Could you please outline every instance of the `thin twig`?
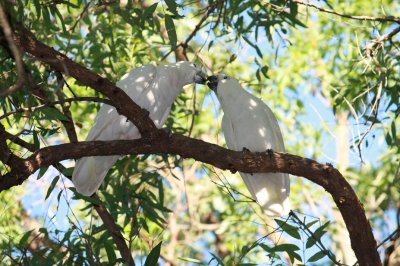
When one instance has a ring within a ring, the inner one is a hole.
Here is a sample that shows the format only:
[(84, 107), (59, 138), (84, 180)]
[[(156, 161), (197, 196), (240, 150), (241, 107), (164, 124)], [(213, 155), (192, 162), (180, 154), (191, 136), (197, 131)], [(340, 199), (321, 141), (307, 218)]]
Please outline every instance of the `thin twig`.
[(376, 95), (376, 100), (372, 108), (372, 112), (374, 113), (374, 116), (372, 121), (370, 125), (359, 140), (358, 141), (356, 145), (358, 150), (361, 162), (363, 162), (361, 147), (361, 145), (364, 140), (369, 133), (371, 131), (377, 120), (379, 104), (380, 104), (381, 95), (382, 87), (382, 83), (379, 87), (377, 97)]
[(18, 79), (16, 83), (4, 91), (0, 92), (0, 98), (6, 97), (18, 90), (22, 88), (25, 83), (26, 79), (26, 75), (22, 59), (21, 53), (19, 49), (16, 45), (14, 41), (13, 34), (9, 23), (7, 19), (7, 15), (3, 8), (3, 7), (0, 3), (0, 25), (3, 31), (3, 33), (7, 41), (8, 47), (10, 50), (15, 61), (18, 75)]
[(196, 86), (193, 86), (193, 97), (192, 112), (192, 116), (191, 123), (189, 128), (188, 135), (190, 137), (192, 133), (194, 125), (196, 114), (197, 116), (196, 101)]
[(48, 102), (44, 104), (33, 107), (25, 108), (20, 108), (2, 115), (1, 117), (0, 115), (0, 120), (1, 120), (9, 116), (17, 113), (28, 112), (34, 112), (38, 110), (46, 107), (53, 106), (59, 104), (61, 104), (73, 102), (87, 101), (92, 102), (99, 102), (104, 103), (108, 105), (112, 105), (112, 102), (109, 100), (104, 98), (92, 97), (78, 97), (74, 98), (69, 98), (61, 100), (50, 102)]
[[(186, 39), (184, 42), (179, 43), (176, 47), (177, 50), (180, 47), (182, 47), (183, 51), (182, 51), (185, 56), (186, 54), (186, 50), (190, 41), (192, 40), (197, 33), (202, 27), (202, 25), (206, 20), (209, 16), (216, 8), (221, 1), (215, 1), (211, 6), (207, 7), (206, 12), (200, 20), (196, 25), (195, 28)], [(160, 61), (164, 61), (174, 50), (171, 49), (171, 50), (164, 55), (161, 59)]]
[(36, 150), (34, 144), (29, 143), (18, 137), (19, 133), (18, 135), (14, 135), (9, 133), (5, 131), (5, 135), (7, 139), (11, 140), (11, 142), (12, 142), (24, 148), (25, 148), (30, 151), (33, 152)]
[(295, 3), (307, 6), (312, 7), (322, 12), (331, 14), (346, 18), (355, 20), (370, 21), (387, 22), (391, 22), (400, 23), (400, 18), (394, 17), (395, 16), (381, 17), (362, 16), (358, 16), (352, 15), (336, 12), (336, 11), (323, 8), (311, 3), (306, 2), (299, 0), (289, 0)]
[(369, 43), (365, 48), (366, 54), (370, 56), (373, 55), (373, 52), (372, 52), (377, 46), (382, 45), (387, 41), (391, 40), (396, 34), (400, 32), (400, 25), (398, 28), (397, 26), (394, 30), (387, 34), (383, 35)]
[[(124, 259), (127, 264), (131, 266), (131, 265), (135, 265), (132, 255), (127, 245), (123, 236), (120, 231), (120, 229), (115, 222), (113, 218), (106, 208), (102, 205), (94, 205), (94, 207), (97, 212), (110, 233), (121, 255)], [(91, 197), (99, 201), (100, 201), (99, 197), (95, 194)]]
[(397, 238), (397, 235), (400, 234), (400, 228), (398, 228), (395, 230), (388, 236), (377, 245), (377, 249), (378, 248), (388, 241), (390, 241)]
[[(78, 139), (74, 124), (73, 118), (71, 113), (70, 110), (70, 105), (66, 105), (65, 102), (60, 104), (62, 105), (61, 106), (63, 114), (67, 117), (67, 120), (61, 120), (61, 122), (65, 128), (68, 137), (71, 143), (72, 142), (78, 142)], [(57, 80), (58, 84), (56, 92), (57, 95), (60, 100), (64, 100), (65, 98), (64, 97), (63, 88), (65, 84), (65, 80), (61, 72), (56, 72)]]
[(316, 242), (319, 246), (318, 248), (326, 255), (327, 255), (330, 260), (336, 265), (342, 266), (345, 265), (337, 261), (335, 257), (330, 250), (327, 249), (322, 242), (320, 238), (321, 237), (318, 237), (305, 225), (293, 211), (290, 211), (289, 216), (292, 216), (297, 223), (302, 227), (303, 231), (309, 234)]

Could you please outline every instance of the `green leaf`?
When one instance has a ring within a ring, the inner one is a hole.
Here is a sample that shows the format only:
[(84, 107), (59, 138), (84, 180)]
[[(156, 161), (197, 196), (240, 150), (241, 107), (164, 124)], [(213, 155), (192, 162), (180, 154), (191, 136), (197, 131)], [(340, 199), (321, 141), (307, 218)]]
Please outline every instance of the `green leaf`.
[(38, 181), (42, 176), (43, 178), (43, 175), (47, 172), (48, 168), (49, 167), (44, 167), (40, 168), (37, 179)]
[(269, 253), (269, 256), (274, 257), (279, 257), (274, 253), (279, 252), (286, 252), (288, 255), (292, 263), (297, 259), (297, 260), (302, 261), (302, 259), (300, 255), (295, 252), (296, 251), (301, 249), (297, 246), (293, 244), (283, 244), (277, 245), (273, 247), (269, 247), (269, 246), (264, 244), (260, 244), (260, 245), (265, 251)]
[(216, 260), (218, 263), (218, 265), (224, 265), (223, 261), (216, 255), (210, 252), (210, 255), (213, 257), (208, 263), (209, 266), (213, 260)]
[(161, 242), (151, 250), (146, 259), (144, 266), (156, 266), (160, 255), (161, 246), (162, 242)]
[(306, 224), (305, 227), (309, 229), (312, 228), (310, 227), (319, 221), (320, 220), (315, 220), (313, 221), (312, 221)]
[(152, 18), (153, 17), (153, 13), (154, 13), (157, 7), (158, 3), (159, 2), (157, 2), (153, 4), (147, 8), (146, 9), (143, 14), (143, 19), (147, 20)]
[(272, 248), (273, 251), (278, 252), (284, 251), (287, 252), (300, 250), (301, 249), (297, 246), (293, 244), (280, 244)]
[(300, 229), (287, 223), (287, 221), (283, 221), (279, 219), (274, 219), (277, 224), (279, 225), (282, 230), (291, 236), (297, 239), (301, 240), (301, 237), (298, 231)]
[(116, 257), (115, 251), (111, 242), (107, 241), (105, 241), (104, 244), (105, 249), (107, 254), (108, 260), (109, 263), (114, 264), (114, 262), (115, 262), (117, 258)]
[(41, 229), (40, 227), (38, 231), (46, 236), (48, 236), (48, 232), (46, 228), (41, 227)]
[(40, 147), (40, 143), (38, 135), (38, 132), (34, 131), (32, 133), (34, 145), (35, 149), (39, 149)]
[(323, 230), (329, 225), (329, 221), (327, 222), (315, 230), (315, 231), (312, 236), (309, 237), (306, 243), (306, 248), (309, 248), (315, 245), (318, 240), (327, 232)]
[(392, 139), (389, 132), (388, 131), (385, 135), (385, 140), (388, 145), (391, 146), (393, 143)]
[(21, 246), (25, 246), (27, 243), (28, 239), (31, 235), (34, 230), (29, 230), (31, 231), (27, 231), (21, 238), (19, 242), (20, 247)]
[(42, 12), (43, 17), (45, 25), (52, 25), (51, 22), (49, 9), (47, 7), (43, 6), (41, 10)]
[(396, 125), (394, 120), (391, 124), (391, 132), (393, 139), (396, 139)]
[(264, 76), (266, 78), (270, 78), (268, 76), (268, 72), (269, 68), (266, 64), (265, 66), (263, 66), (260, 68), (261, 72)]
[(58, 110), (58, 109), (49, 107), (45, 107), (38, 110), (43, 114), (45, 119), (50, 120), (54, 120), (69, 121), (69, 119), (62, 113)]
[(149, 205), (149, 201), (143, 201), (141, 205), (142, 209), (143, 207), (143, 212), (147, 218), (161, 226), (163, 226), (161, 225), (167, 222), (161, 217), (158, 214), (154, 209), (154, 207)]
[(319, 260), (325, 257), (327, 255), (323, 252), (325, 251), (319, 251), (309, 258), (307, 262), (314, 262)]
[(184, 257), (178, 257), (178, 259), (183, 261), (195, 263), (203, 265), (202, 261), (197, 259)]
[(173, 0), (164, 0), (167, 6), (169, 11), (174, 15), (180, 17), (182, 17), (178, 14), (177, 9), (177, 5), (175, 1)]
[(59, 19), (64, 32), (68, 31), (67, 30), (65, 26), (65, 23), (61, 13), (60, 12), (57, 8), (57, 7), (54, 6), (52, 9), (54, 12), (54, 13)]
[(174, 51), (176, 49), (177, 39), (177, 37), (174, 23), (172, 18), (170, 15), (166, 15), (165, 18), (165, 23), (167, 32), (170, 42), (171, 47)]
[(69, 167), (71, 168), (65, 168), (62, 172), (63, 175), (69, 177), (71, 177), (73, 173), (74, 169), (74, 167)]
[(244, 36), (242, 36), (245, 41), (256, 50), (257, 55), (261, 58), (263, 58), (263, 56), (261, 51), (258, 46), (254, 44), (254, 43)]
[(91, 203), (95, 205), (100, 205), (102, 204), (101, 201), (98, 200), (91, 197), (85, 196), (76, 191), (77, 190), (73, 187), (71, 187), (68, 189), (72, 191), (73, 193), (74, 191), (74, 198), (77, 199), (82, 199)]
[(48, 189), (46, 194), (45, 199), (46, 200), (54, 189), (57, 183), (60, 178), (60, 176), (58, 176), (54, 178), (51, 183)]
[(33, 0), (33, 1), (35, 8), (37, 17), (39, 20), (41, 13), (41, 9), (40, 0)]

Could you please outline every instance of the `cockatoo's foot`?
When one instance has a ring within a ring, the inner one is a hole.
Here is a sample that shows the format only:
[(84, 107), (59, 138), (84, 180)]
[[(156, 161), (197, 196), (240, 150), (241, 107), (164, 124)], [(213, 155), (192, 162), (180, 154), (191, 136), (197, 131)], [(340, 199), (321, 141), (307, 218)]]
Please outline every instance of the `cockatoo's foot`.
[(143, 108), (141, 108), (141, 109), (143, 113), (143, 117), (147, 117), (151, 114), (150, 113), (147, 109)]
[(228, 168), (232, 174), (235, 174), (237, 171), (233, 164), (228, 164)]
[(274, 154), (274, 153), (273, 149), (267, 149), (266, 152), (267, 156), (268, 154), (270, 158), (272, 158)]
[(250, 150), (245, 147), (243, 147), (242, 150), (242, 152), (246, 152), (247, 153), (252, 152)]
[(167, 128), (161, 128), (160, 130), (164, 132), (168, 137), (169, 139), (172, 135), (172, 133), (171, 129)]

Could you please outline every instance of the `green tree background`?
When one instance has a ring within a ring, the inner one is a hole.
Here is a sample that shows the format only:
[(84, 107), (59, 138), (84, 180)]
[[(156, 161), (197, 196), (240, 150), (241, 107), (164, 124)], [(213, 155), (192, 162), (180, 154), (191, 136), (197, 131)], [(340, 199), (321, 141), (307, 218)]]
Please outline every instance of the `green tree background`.
[[(7, 36), (7, 29), (13, 31), (21, 27), (28, 29), (37, 39), (115, 84), (130, 69), (152, 62), (159, 64), (183, 60), (189, 60), (202, 65), (209, 74), (223, 72), (240, 79), (242, 85), (264, 100), (275, 113), (281, 126), (288, 152), (325, 163), (332, 163), (346, 178), (357, 194), (373, 229), (382, 261), (391, 265), (400, 253), (399, 243), (400, 213), (399, 108), (399, 9), (397, 1), (286, 1), (282, 0), (260, 1), (143, 1), (139, 0), (101, 1), (33, 1), (2, 0), (0, 47), (0, 120), (8, 136), (7, 148), (22, 159), (42, 147), (85, 140), (104, 96), (68, 75), (68, 69), (61, 73), (19, 49)], [(3, 264), (65, 264), (89, 265), (127, 263), (120, 245), (125, 245), (136, 264), (155, 265), (158, 258), (161, 265), (247, 265), (354, 264), (356, 260), (351, 248), (347, 231), (340, 214), (330, 196), (319, 186), (303, 178), (291, 176), (291, 196), (293, 215), (275, 220), (265, 217), (257, 204), (251, 201), (240, 176), (191, 159), (184, 160), (178, 156), (123, 156), (109, 173), (95, 198), (88, 198), (76, 195), (68, 178), (74, 166), (73, 160), (63, 161), (54, 167), (42, 168), (21, 185), (1, 192), (0, 258)], [(176, 133), (224, 146), (224, 140), (220, 130), (221, 111), (215, 97), (206, 86), (188, 86), (175, 102), (166, 126)], [(122, 235), (124, 244), (117, 245), (111, 228), (117, 228)], [(10, 170), (4, 160), (0, 165), (2, 176)], [(93, 97), (74, 101), (64, 100), (79, 97)], [(104, 212), (115, 223), (107, 224)]]

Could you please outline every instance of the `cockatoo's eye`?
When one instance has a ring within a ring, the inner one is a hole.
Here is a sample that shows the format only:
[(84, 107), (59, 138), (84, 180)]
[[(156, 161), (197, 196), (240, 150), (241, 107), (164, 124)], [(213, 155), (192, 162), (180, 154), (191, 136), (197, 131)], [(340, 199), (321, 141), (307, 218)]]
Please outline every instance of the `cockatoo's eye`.
[(193, 63), (192, 65), (196, 68), (197, 68), (197, 65)]
[(226, 76), (224, 76), (223, 79), (225, 79), (225, 80), (229, 78)]

